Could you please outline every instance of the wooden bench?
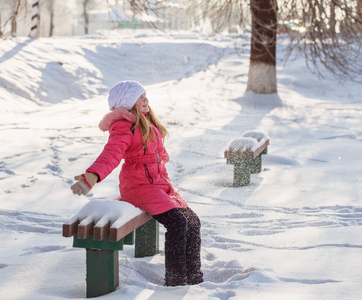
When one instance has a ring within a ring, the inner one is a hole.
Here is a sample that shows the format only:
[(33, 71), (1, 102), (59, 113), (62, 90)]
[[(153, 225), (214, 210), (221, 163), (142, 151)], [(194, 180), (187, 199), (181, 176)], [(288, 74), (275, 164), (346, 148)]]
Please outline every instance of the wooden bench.
[[(141, 210), (130, 218), (124, 215), (125, 223), (120, 219), (114, 220), (118, 209), (122, 210), (125, 202), (114, 200), (108, 201), (92, 201), (88, 203), (72, 218), (63, 224), (63, 237), (73, 237), (73, 247), (86, 248), (86, 294), (87, 298), (97, 297), (114, 291), (119, 284), (119, 251), (123, 249), (123, 245), (135, 245), (135, 257), (139, 257), (152, 256), (159, 252), (159, 223), (146, 212)], [(96, 211), (92, 213), (92, 210), (101, 210), (107, 205), (103, 216)], [(112, 210), (113, 218), (107, 218), (107, 210)], [(112, 208), (116, 205), (116, 209)]]
[(261, 172), (262, 168), (262, 155), (267, 153), (267, 149), (270, 140), (268, 135), (262, 132), (258, 131), (247, 131), (242, 134), (241, 138), (234, 141), (229, 145), (228, 149), (224, 151), (224, 156), (227, 160), (227, 164), (231, 164), (234, 165), (234, 170), (233, 187), (237, 187), (250, 185), (250, 180), (251, 174)]

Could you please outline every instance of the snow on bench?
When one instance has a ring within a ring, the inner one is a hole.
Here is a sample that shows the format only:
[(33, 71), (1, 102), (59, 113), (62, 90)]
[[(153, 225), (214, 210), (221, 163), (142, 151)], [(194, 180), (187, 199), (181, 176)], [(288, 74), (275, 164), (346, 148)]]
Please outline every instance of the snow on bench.
[(224, 154), (225, 158), (233, 158), (238, 157), (254, 159), (262, 153), (266, 149), (269, 144), (269, 137), (266, 133), (259, 131), (247, 131), (242, 134), (241, 139), (237, 139), (232, 142), (227, 149)]
[(227, 150), (224, 151), (224, 156), (227, 160), (227, 164), (231, 164), (234, 165), (234, 179), (233, 186), (238, 187), (248, 185), (250, 184), (250, 174), (255, 173), (261, 172), (261, 167), (262, 163), (261, 156), (263, 154), (267, 154), (267, 148), (269, 144), (269, 137), (266, 133), (259, 131), (247, 131), (242, 134), (241, 138), (235, 140), (229, 145)]
[(94, 240), (103, 240), (109, 236), (109, 240), (115, 243), (146, 222), (151, 219), (151, 216), (147, 213), (126, 202), (114, 200), (109, 200), (107, 201), (93, 201), (89, 202), (74, 216), (63, 224), (63, 237), (70, 237), (76, 235), (80, 239), (85, 239), (92, 235)]
[(109, 200), (107, 201), (90, 201), (75, 215), (63, 224), (63, 237), (74, 237), (73, 242), (73, 247), (86, 248), (86, 264), (87, 274), (86, 278), (87, 292), (87, 298), (97, 297), (114, 291), (119, 284), (119, 264), (118, 260), (119, 254), (119, 250), (123, 250), (123, 244), (131, 245), (135, 244), (135, 257), (152, 256), (159, 252), (159, 223), (146, 212), (141, 210), (126, 202), (115, 200)]

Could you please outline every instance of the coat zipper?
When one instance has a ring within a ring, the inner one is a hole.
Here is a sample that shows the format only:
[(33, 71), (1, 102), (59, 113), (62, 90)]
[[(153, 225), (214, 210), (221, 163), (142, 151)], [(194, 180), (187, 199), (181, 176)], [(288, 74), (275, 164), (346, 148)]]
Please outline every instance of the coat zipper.
[(147, 164), (144, 164), (145, 174), (146, 177), (151, 184), (153, 184), (153, 179), (150, 174)]
[[(146, 163), (144, 163), (145, 175), (148, 180), (152, 185), (153, 183), (153, 179), (150, 174), (148, 167)], [(146, 152), (146, 148), (145, 144), (143, 144), (144, 154), (145, 156)]]

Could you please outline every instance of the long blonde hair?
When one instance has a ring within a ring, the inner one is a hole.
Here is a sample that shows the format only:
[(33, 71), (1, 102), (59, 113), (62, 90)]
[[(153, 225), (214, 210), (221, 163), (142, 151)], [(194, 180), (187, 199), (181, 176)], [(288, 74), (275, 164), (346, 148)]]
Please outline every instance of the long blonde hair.
[(134, 105), (130, 111), (130, 112), (134, 114), (136, 118), (136, 121), (134, 127), (138, 127), (142, 135), (142, 142), (147, 146), (150, 141), (150, 140), (154, 141), (156, 140), (156, 136), (150, 124), (152, 123), (158, 130), (160, 133), (162, 137), (163, 141), (169, 136), (167, 129), (162, 125), (156, 115), (153, 111), (149, 105), (149, 112), (144, 115), (140, 112), (139, 111), (136, 105)]

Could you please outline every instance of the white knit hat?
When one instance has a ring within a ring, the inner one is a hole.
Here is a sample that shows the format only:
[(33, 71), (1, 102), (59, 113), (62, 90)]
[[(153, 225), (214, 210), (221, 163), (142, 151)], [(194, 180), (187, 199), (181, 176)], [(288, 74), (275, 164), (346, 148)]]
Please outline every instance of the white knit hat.
[(135, 81), (123, 81), (118, 83), (110, 89), (108, 99), (109, 107), (112, 111), (116, 108), (124, 108), (130, 110), (134, 105), (137, 101), (141, 95), (145, 93), (145, 89), (139, 82)]

